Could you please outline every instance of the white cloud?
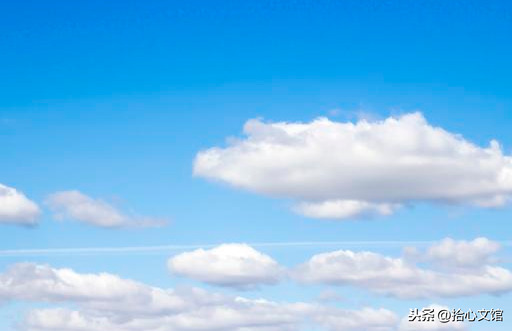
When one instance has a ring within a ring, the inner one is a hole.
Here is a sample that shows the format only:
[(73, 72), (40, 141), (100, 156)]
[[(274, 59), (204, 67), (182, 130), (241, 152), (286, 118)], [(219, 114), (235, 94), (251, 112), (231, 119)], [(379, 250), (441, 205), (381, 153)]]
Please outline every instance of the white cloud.
[(44, 265), (37, 265), (29, 263), (19, 263), (11, 267), (4, 273), (0, 275), (0, 301), (12, 299), (31, 301), (47, 301), (54, 302), (71, 300), (97, 302), (116, 300), (125, 300), (131, 302), (131, 297), (142, 298), (151, 296), (151, 289), (132, 281), (122, 279), (114, 275), (108, 274), (79, 274), (70, 269), (54, 269)]
[(193, 331), (197, 330), (262, 331), (294, 330), (298, 319), (292, 307), (281, 307), (272, 303), (243, 302), (229, 301), (220, 305), (205, 307), (195, 307), (195, 311), (190, 310), (176, 314), (158, 314), (147, 316), (129, 316), (119, 320), (119, 316), (110, 316), (104, 313), (71, 310), (67, 309), (41, 309), (31, 311), (25, 321), (24, 331), (60, 330), (71, 331), (79, 330), (92, 331), (114, 330), (119, 331)]
[(485, 238), (481, 237), (471, 241), (457, 241), (450, 238), (447, 238), (436, 244), (431, 246), (426, 253), (427, 259), (435, 263), (443, 265), (447, 267), (478, 267), (484, 264), (493, 262), (492, 255), (501, 249), (501, 245), (498, 243)]
[(40, 215), (40, 210), (37, 204), (27, 198), (22, 192), (18, 191), (14, 188), (0, 184), (0, 224), (4, 223), (8, 223), (26, 225), (32, 225), (36, 224), (38, 216)]
[(367, 215), (387, 215), (403, 204), (424, 201), (435, 203), (461, 203), (484, 207), (504, 206), (512, 196), (512, 156), (504, 155), (497, 141), (492, 141), (488, 147), (477, 146), (460, 136), (429, 124), (420, 113), (412, 113), (397, 118), (391, 117), (382, 121), (370, 122), (364, 119), (354, 123), (336, 122), (323, 118), (307, 123), (265, 123), (258, 120), (249, 120), (244, 127), (245, 138), (233, 141), (225, 148), (215, 147), (199, 152), (195, 158), (194, 175), (223, 182), (242, 189), (270, 196), (292, 199), (297, 202), (295, 210), (307, 216), (313, 217), (341, 219)]
[(279, 281), (283, 273), (283, 269), (270, 257), (259, 252), (246, 244), (224, 244), (208, 250), (199, 249), (177, 255), (169, 259), (168, 266), (173, 273), (211, 284), (241, 288), (246, 288), (264, 284), (273, 284)]
[[(335, 285), (350, 285), (370, 290), (376, 293), (404, 298), (452, 297), (484, 294), (499, 294), (512, 291), (512, 273), (508, 270), (498, 266), (489, 264), (488, 254), (481, 254), (471, 260), (469, 265), (463, 253), (454, 251), (460, 247), (491, 247), (496, 244), (481, 237), (471, 242), (458, 242), (448, 239), (432, 246), (425, 255), (435, 267), (420, 267), (404, 258), (393, 258), (370, 252), (355, 252), (347, 250), (342, 250), (314, 255), (311, 259), (296, 268), (293, 272), (293, 276), (301, 282), (310, 283), (321, 283)], [(444, 269), (435, 268), (436, 265), (441, 265), (450, 260), (454, 260), (463, 265), (464, 269), (455, 269), (451, 267)], [(444, 249), (442, 257), (439, 261), (435, 260), (437, 255), (431, 252), (438, 252), (440, 247)]]
[(78, 191), (74, 190), (72, 191), (63, 191), (52, 194), (47, 197), (46, 203), (54, 213), (54, 217), (60, 220), (68, 218), (80, 221), (86, 223), (102, 227), (114, 227), (137, 226), (141, 227), (150, 226), (160, 226), (166, 223), (164, 220), (145, 217), (140, 217), (128, 215), (119, 210), (105, 201), (98, 199), (94, 199)]
[(306, 304), (278, 304), (273, 302), (258, 300), (235, 299), (216, 306), (202, 308), (198, 307), (196, 311), (190, 311), (169, 315), (153, 315), (142, 318), (138, 317), (120, 319), (115, 315), (110, 315), (106, 312), (89, 312), (60, 308), (40, 309), (32, 310), (24, 320), (22, 331), (99, 331), (110, 330), (121, 331), (272, 331), (295, 331), (305, 329), (306, 325), (314, 324), (315, 330), (342, 331), (389, 331), (396, 330), (397, 319), (394, 313), (385, 309), (377, 309), (365, 308), (361, 310), (346, 310), (334, 308), (328, 308)]
[[(72, 305), (74, 309), (64, 306), (30, 310), (20, 325), (21, 331), (102, 331), (106, 330), (125, 331), (221, 331), (260, 331), (297, 330), (312, 323), (331, 331), (358, 331), (362, 330), (375, 331), (392, 330), (399, 322), (392, 312), (382, 309), (347, 310), (306, 303), (278, 303), (261, 299), (249, 299), (212, 293), (197, 289), (170, 290), (154, 287), (106, 273), (94, 274), (81, 274), (69, 269), (56, 269), (49, 266), (24, 263), (12, 266), (5, 272), (0, 275), (0, 301), (8, 301), (12, 300), (38, 302), (48, 302), (54, 305)], [(339, 326), (336, 321), (343, 322)]]

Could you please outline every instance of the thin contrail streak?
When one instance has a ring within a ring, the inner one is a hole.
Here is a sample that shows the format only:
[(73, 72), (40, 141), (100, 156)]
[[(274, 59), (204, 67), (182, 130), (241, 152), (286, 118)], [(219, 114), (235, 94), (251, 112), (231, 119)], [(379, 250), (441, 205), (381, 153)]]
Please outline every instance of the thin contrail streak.
[[(113, 253), (121, 254), (126, 253), (170, 252), (190, 249), (211, 248), (220, 245), (220, 243), (215, 244), (194, 244), (172, 245), (138, 246), (110, 247), (93, 247), (71, 248), (54, 248), (32, 249), (8, 249), (0, 250), (0, 257), (13, 256), (37, 256), (60, 255), (67, 255)], [(254, 247), (299, 247), (342, 246), (397, 246), (419, 246), (430, 245), (437, 241), (303, 241), (301, 242), (256, 242), (247, 244)], [(499, 242), (504, 246), (512, 246), (512, 241), (503, 241)]]

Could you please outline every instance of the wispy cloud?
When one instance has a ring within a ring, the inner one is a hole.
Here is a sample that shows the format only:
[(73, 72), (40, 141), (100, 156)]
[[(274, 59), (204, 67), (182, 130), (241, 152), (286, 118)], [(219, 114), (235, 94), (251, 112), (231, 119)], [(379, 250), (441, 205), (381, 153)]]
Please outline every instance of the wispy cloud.
[[(207, 249), (217, 247), (223, 243), (205, 243), (203, 244), (191, 244), (132, 246), (108, 247), (76, 247), (54, 248), (37, 248), (15, 249), (6, 249), (0, 250), (0, 256), (39, 256), (62, 255), (89, 255), (109, 253), (116, 254), (147, 253), (163, 253), (194, 249)], [(248, 242), (247, 245), (260, 248), (269, 247), (324, 247), (330, 246), (337, 247), (400, 247), (408, 246), (427, 247), (438, 241), (398, 241), (377, 240), (373, 241), (294, 241), (272, 242)], [(512, 246), (512, 241), (495, 241), (504, 246)]]
[(134, 215), (130, 215), (120, 210), (111, 204), (103, 200), (90, 197), (76, 190), (64, 191), (54, 193), (48, 196), (46, 200), (46, 205), (54, 212), (54, 218), (61, 220), (70, 219), (101, 227), (109, 228), (124, 227), (152, 227), (165, 225), (167, 221), (163, 219), (159, 219), (151, 217), (143, 217)]

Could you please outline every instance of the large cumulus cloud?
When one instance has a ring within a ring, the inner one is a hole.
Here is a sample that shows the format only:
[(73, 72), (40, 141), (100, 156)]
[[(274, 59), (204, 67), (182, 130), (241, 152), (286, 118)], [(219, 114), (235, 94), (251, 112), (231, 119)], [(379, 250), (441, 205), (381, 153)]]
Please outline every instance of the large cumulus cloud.
[(503, 206), (509, 201), (512, 193), (512, 157), (504, 154), (498, 142), (492, 140), (487, 147), (478, 146), (459, 135), (431, 125), (420, 113), (412, 113), (397, 117), (391, 117), (381, 121), (335, 122), (325, 118), (320, 118), (308, 123), (292, 123), (286, 122), (268, 123), (257, 120), (249, 120), (244, 127), (245, 138), (232, 141), (227, 147), (214, 147), (198, 152), (194, 162), (194, 175), (222, 182), (246, 190), (270, 196), (292, 199), (297, 203), (293, 210), (310, 217), (339, 219), (375, 215), (388, 215), (404, 204), (421, 201), (450, 204), (458, 203), (484, 207)]

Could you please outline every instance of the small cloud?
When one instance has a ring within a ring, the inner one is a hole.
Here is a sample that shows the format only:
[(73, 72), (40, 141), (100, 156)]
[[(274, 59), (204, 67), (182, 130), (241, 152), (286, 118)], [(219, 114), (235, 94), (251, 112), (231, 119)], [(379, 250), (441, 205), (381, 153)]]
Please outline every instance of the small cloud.
[(30, 200), (21, 192), (11, 187), (1, 184), (0, 185), (0, 224), (5, 223), (29, 226), (37, 224), (37, 219), (41, 213), (40, 209), (36, 203)]
[(462, 240), (458, 241), (451, 238), (446, 238), (440, 242), (430, 247), (426, 253), (427, 259), (432, 262), (446, 267), (461, 268), (476, 268), (496, 261), (496, 259), (492, 256), (501, 249), (501, 245), (484, 237), (480, 237), (470, 241), (466, 241)]
[(199, 249), (177, 255), (169, 259), (168, 266), (171, 272), (178, 275), (215, 285), (246, 289), (260, 285), (277, 283), (283, 275), (283, 268), (274, 260), (270, 257), (245, 244), (224, 244), (208, 250)]
[(147, 217), (128, 215), (105, 201), (98, 199), (94, 199), (76, 190), (71, 191), (63, 191), (54, 193), (48, 196), (46, 200), (46, 204), (52, 211), (55, 219), (60, 220), (71, 219), (97, 226), (110, 228), (119, 227), (156, 227), (166, 225), (166, 220)]

